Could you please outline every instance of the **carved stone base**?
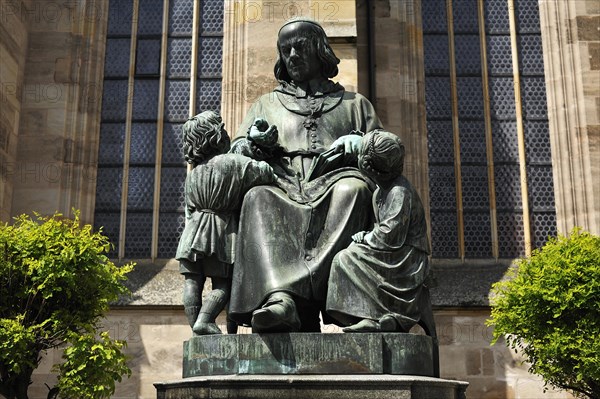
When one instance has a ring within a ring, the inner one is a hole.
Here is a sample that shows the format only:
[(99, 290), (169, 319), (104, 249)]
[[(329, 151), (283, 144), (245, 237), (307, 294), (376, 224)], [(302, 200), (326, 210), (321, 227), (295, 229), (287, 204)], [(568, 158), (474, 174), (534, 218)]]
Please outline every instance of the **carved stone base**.
[(386, 374), (428, 376), (435, 377), (434, 346), (431, 337), (413, 334), (393, 333), (357, 333), (335, 334), (307, 333), (281, 333), (279, 334), (251, 334), (202, 336), (194, 337), (184, 343), (183, 377), (237, 374), (241, 375), (252, 374)]
[(333, 398), (356, 399), (433, 399), (466, 399), (465, 392), (469, 383), (428, 377), (385, 375), (230, 375), (186, 378), (178, 381), (157, 383), (154, 384), (157, 389), (157, 399), (207, 399), (226, 398), (249, 399), (329, 399)]

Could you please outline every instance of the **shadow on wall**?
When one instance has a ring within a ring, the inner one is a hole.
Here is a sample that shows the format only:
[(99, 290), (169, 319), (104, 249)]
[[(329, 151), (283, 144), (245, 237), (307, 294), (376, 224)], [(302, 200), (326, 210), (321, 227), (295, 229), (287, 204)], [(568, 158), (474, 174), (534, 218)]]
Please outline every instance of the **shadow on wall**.
[[(174, 259), (159, 259), (154, 262), (143, 260), (136, 260), (136, 266), (132, 272), (128, 274), (128, 279), (125, 284), (131, 290), (131, 296), (123, 296), (113, 305), (118, 306), (182, 306), (183, 279), (179, 272), (179, 263)], [(124, 260), (120, 264), (128, 262)]]
[(438, 334), (440, 341), (440, 352), (441, 374), (442, 378), (468, 381), (467, 397), (479, 399), (568, 399), (573, 398), (568, 392), (551, 390), (544, 392), (542, 379), (527, 372), (528, 366), (521, 355), (509, 349), (505, 344), (504, 340), (499, 340), (495, 345), (490, 346), (493, 332), (493, 328), (485, 326), (485, 321), (490, 317), (489, 309), (479, 310), (440, 310), (436, 312), (436, 319)]

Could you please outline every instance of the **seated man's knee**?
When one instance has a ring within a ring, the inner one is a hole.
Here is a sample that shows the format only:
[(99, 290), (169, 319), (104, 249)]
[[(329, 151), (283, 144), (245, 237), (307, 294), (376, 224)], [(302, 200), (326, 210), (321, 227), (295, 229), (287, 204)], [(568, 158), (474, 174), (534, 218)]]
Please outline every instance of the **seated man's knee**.
[(367, 198), (371, 197), (372, 193), (367, 183), (360, 179), (356, 178), (344, 178), (339, 181), (334, 185), (333, 192), (333, 196), (354, 196)]

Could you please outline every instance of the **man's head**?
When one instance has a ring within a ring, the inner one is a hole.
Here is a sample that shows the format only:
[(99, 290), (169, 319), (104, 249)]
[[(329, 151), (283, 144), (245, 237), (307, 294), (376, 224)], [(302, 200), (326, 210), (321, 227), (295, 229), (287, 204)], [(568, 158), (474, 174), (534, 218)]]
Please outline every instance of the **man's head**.
[(277, 45), (278, 57), (274, 70), (276, 78), (281, 81), (300, 83), (309, 81), (316, 78), (331, 78), (337, 75), (339, 60), (335, 55), (329, 43), (323, 28), (317, 22), (307, 19), (294, 19), (283, 25), (279, 32)]
[(224, 128), (224, 124), (219, 114), (213, 111), (206, 111), (189, 119), (184, 125), (182, 129), (184, 141), (184, 156), (186, 161), (191, 164), (196, 165), (205, 160), (209, 159), (215, 155), (226, 153), (230, 147), (230, 140), (228, 135)]

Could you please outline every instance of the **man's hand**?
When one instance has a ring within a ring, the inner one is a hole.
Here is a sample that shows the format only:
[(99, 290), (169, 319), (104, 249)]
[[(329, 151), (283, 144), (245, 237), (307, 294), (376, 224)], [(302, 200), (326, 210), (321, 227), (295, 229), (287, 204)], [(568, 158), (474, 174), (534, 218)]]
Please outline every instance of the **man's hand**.
[(336, 152), (342, 152), (349, 156), (353, 158), (357, 158), (362, 141), (362, 137), (358, 135), (352, 134), (347, 135), (343, 136), (334, 141), (334, 143), (329, 147), (336, 150)]
[(368, 232), (366, 231), (360, 231), (352, 236), (352, 240), (357, 243), (362, 243), (364, 242), (364, 238)]

